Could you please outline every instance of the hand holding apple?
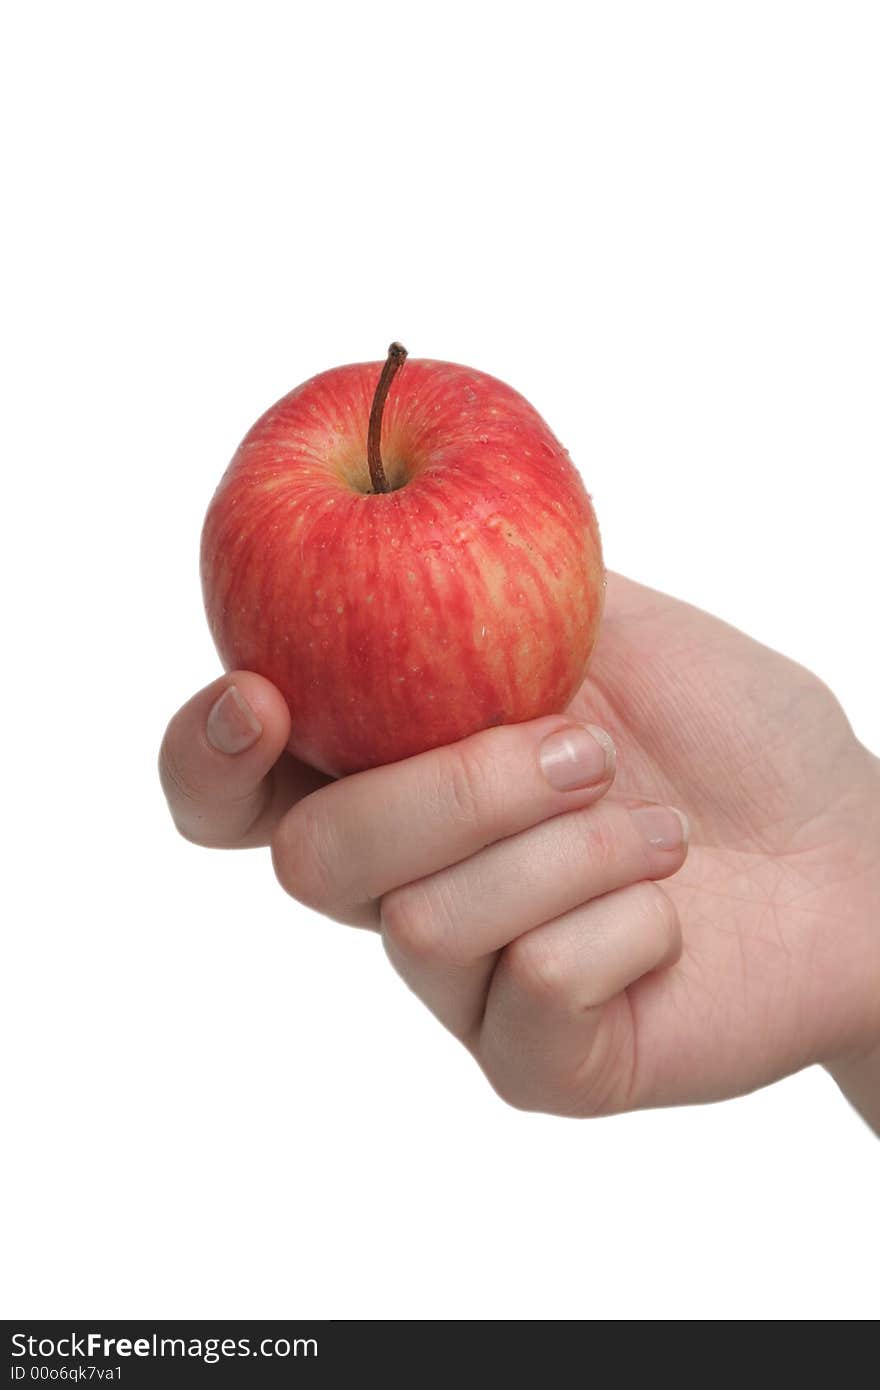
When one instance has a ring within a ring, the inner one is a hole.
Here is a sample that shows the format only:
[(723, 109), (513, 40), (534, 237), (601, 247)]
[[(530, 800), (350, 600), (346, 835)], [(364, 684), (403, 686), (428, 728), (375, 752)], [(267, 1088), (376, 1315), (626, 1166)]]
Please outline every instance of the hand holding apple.
[(268, 678), (283, 694), (293, 719), (289, 748), (298, 758), (334, 776), (409, 757), (497, 724), (516, 723), (563, 710), (580, 686), (598, 631), (605, 588), (599, 537), (590, 500), (566, 452), (528, 402), (502, 382), (464, 366), (414, 359), (393, 343), (386, 362), (344, 366), (314, 377), (284, 397), (255, 424), (238, 449), (209, 507), (202, 538), (202, 579), (209, 624), (225, 667), (250, 669)]
[[(880, 761), (862, 747), (829, 689), (808, 671), (693, 606), (611, 575), (602, 635), (585, 682), (566, 713), (486, 731), (404, 761), (331, 782), (285, 753), (292, 723), (281, 692), (254, 671), (232, 671), (193, 696), (171, 720), (163, 741), (160, 772), (175, 822), (183, 834), (204, 846), (271, 846), (276, 875), (292, 895), (338, 920), (381, 927), (389, 953), (416, 993), (462, 1038), (504, 1096), (520, 1106), (580, 1115), (733, 1096), (821, 1060), (875, 1124), (880, 1038), (880, 859)], [(684, 808), (692, 825), (688, 847), (675, 840), (674, 805)], [(610, 737), (620, 756), (605, 762)]]

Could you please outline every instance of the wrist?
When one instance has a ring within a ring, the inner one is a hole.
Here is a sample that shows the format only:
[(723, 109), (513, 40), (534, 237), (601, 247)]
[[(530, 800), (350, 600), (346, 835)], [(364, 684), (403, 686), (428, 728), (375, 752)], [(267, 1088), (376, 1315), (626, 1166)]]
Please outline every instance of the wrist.
[(858, 819), (858, 829), (851, 839), (853, 858), (862, 864), (861, 890), (852, 903), (853, 936), (861, 947), (861, 987), (852, 1001), (850, 1044), (825, 1061), (825, 1066), (846, 1097), (875, 1132), (880, 1136), (880, 760), (866, 751), (866, 794), (861, 801), (862, 813)]

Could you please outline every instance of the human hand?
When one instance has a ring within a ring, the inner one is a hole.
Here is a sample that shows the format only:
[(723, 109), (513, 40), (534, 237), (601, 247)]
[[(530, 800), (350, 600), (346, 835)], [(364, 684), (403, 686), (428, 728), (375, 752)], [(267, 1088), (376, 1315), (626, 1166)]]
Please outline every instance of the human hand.
[[(752, 1088), (811, 1062), (858, 1054), (880, 1038), (876, 909), (880, 799), (878, 764), (856, 741), (833, 695), (811, 674), (701, 611), (611, 575), (605, 621), (589, 677), (567, 715), (487, 732), (454, 746), (331, 784), (284, 753), (290, 719), (280, 693), (252, 672), (225, 677), (195, 697), (172, 721), (163, 744), (162, 777), (177, 824), (191, 839), (214, 845), (271, 843), (278, 878), (295, 897), (342, 921), (381, 928), (391, 960), (425, 1002), (471, 1049), (500, 1093), (516, 1105), (568, 1114), (593, 1114), (641, 1106), (718, 1098)], [(616, 780), (594, 752), (598, 782), (564, 790), (553, 788), (539, 769), (540, 744), (577, 720), (610, 732), (621, 758)], [(686, 809), (692, 825), (690, 853), (676, 839), (670, 803)], [(239, 694), (224, 697), (225, 718), (208, 712), (232, 681)]]

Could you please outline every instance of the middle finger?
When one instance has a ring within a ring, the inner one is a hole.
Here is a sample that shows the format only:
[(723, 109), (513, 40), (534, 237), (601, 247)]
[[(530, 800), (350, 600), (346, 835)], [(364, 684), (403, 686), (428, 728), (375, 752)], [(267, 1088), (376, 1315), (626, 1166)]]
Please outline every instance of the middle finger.
[(614, 774), (614, 750), (608, 735), (592, 726), (578, 726), (565, 716), (553, 716), (522, 724), (498, 727), (394, 764), (356, 774), (329, 785), (305, 798), (280, 822), (272, 846), (276, 871), (283, 886), (295, 897), (324, 914), (352, 924), (378, 926), (378, 900), (390, 890), (469, 857), (488, 844), (514, 834), (545, 819), (594, 802), (606, 792)]

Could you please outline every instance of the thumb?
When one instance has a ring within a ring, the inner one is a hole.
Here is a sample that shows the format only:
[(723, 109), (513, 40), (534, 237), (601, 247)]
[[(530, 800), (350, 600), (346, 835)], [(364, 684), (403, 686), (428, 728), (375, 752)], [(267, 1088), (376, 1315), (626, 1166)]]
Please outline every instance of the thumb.
[(160, 780), (179, 833), (198, 844), (216, 847), (248, 847), (268, 844), (275, 825), (292, 804), (328, 780), (323, 775), (289, 757), (284, 751), (290, 732), (290, 716), (284, 697), (268, 680), (252, 672), (236, 671), (223, 676), (193, 696), (171, 719), (162, 742), (159, 760)]

